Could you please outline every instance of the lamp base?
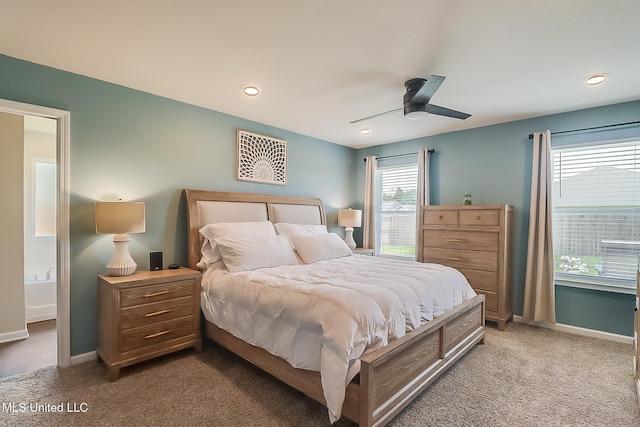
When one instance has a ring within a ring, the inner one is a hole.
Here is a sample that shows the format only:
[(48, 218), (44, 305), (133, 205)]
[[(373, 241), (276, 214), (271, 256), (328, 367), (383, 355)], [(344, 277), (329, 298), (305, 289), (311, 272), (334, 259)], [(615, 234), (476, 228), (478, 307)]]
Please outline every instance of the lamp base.
[(136, 271), (137, 265), (130, 255), (128, 250), (129, 236), (125, 234), (120, 234), (118, 235), (114, 235), (113, 240), (115, 247), (114, 255), (106, 267), (109, 276), (125, 276), (133, 274)]
[(346, 232), (345, 239), (344, 239), (348, 247), (352, 250), (356, 248), (356, 243), (353, 237), (353, 227), (345, 227), (345, 234)]

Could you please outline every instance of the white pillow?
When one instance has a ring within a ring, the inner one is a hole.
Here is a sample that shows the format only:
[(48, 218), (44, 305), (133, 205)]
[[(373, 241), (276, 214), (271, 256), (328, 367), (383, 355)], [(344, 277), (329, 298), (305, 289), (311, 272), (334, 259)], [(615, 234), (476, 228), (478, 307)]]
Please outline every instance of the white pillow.
[(302, 261), (306, 264), (313, 263), (319, 261), (349, 256), (353, 254), (351, 250), (344, 241), (336, 233), (326, 233), (328, 234), (310, 235), (300, 235), (291, 237), (297, 252)]
[(256, 222), (218, 223), (206, 225), (199, 230), (201, 235), (204, 237), (204, 242), (201, 250), (202, 254), (201, 262), (205, 264), (207, 268), (213, 263), (222, 259), (215, 240), (223, 237), (236, 238), (263, 238), (276, 235), (275, 230), (272, 223), (268, 221), (258, 221)]
[(278, 234), (287, 236), (300, 235), (322, 234), (326, 234), (328, 232), (325, 225), (318, 225), (314, 224), (310, 225), (303, 224), (283, 223), (276, 223), (274, 225), (278, 233)]
[(259, 239), (219, 238), (216, 243), (228, 271), (233, 273), (267, 267), (273, 267), (281, 265), (288, 265), (297, 264), (297, 261), (291, 248), (285, 236), (272, 236)]
[(327, 229), (325, 225), (310, 225), (287, 223), (276, 223), (274, 225), (279, 235), (283, 235), (288, 238), (292, 248), (292, 249), (296, 250), (295, 245), (291, 239), (292, 236), (303, 235), (311, 235), (326, 234), (328, 233)]

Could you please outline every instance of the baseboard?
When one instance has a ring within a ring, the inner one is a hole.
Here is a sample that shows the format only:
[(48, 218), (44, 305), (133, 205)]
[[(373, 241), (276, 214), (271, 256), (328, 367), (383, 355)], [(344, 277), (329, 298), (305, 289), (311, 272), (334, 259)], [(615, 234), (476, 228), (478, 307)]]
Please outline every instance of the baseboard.
[(96, 360), (97, 356), (97, 352), (96, 351), (92, 351), (90, 352), (89, 352), (73, 356), (71, 356), (70, 361), (71, 365), (74, 365)]
[(3, 333), (0, 333), (0, 344), (20, 340), (25, 339), (29, 337), (28, 331), (25, 324), (25, 328), (21, 330), (12, 331)]
[[(522, 316), (513, 315), (513, 322), (528, 324), (533, 326), (542, 327), (553, 330), (597, 338), (633, 345), (633, 337), (629, 337), (617, 334), (583, 328), (562, 324), (551, 324), (544, 322), (539, 322), (525, 321)], [(97, 351), (89, 352), (73, 356), (71, 356), (71, 365), (97, 360)], [(2, 341), (2, 334), (0, 334), (0, 344)]]
[(564, 324), (552, 324), (545, 322), (537, 322), (526, 320), (521, 316), (513, 315), (513, 321), (516, 322), (563, 332), (607, 340), (626, 344), (633, 345), (633, 337), (627, 336), (601, 331), (583, 328)]

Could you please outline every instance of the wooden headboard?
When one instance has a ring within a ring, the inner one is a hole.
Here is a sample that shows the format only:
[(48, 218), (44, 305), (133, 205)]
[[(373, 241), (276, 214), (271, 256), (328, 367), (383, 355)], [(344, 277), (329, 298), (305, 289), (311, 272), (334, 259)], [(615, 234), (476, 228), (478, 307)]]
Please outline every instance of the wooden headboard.
[(188, 267), (197, 270), (196, 264), (200, 261), (203, 241), (199, 231), (204, 225), (212, 223), (262, 221), (270, 221), (274, 223), (317, 224), (327, 224), (322, 202), (319, 198), (310, 198), (291, 196), (199, 190), (184, 189), (187, 205), (188, 227)]

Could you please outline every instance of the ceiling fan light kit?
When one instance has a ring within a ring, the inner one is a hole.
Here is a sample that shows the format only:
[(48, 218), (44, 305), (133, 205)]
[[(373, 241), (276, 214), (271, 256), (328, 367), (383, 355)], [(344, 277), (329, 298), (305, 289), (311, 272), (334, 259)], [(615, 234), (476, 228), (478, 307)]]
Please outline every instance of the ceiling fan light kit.
[(412, 120), (416, 120), (421, 119), (427, 116), (428, 114), (427, 108), (427, 104), (421, 104), (409, 102), (404, 104), (404, 115), (406, 119)]

